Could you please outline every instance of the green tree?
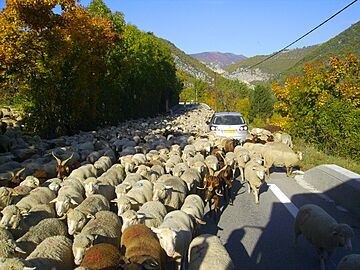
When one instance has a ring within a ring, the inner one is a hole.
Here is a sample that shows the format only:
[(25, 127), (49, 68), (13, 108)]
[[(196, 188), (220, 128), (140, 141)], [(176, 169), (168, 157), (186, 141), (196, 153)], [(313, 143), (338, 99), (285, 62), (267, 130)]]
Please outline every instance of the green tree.
[(270, 87), (262, 85), (256, 85), (255, 89), (250, 93), (249, 98), (249, 119), (251, 123), (255, 118), (261, 118), (259, 119), (265, 120), (271, 116), (273, 112), (273, 105), (275, 101), (275, 99)]

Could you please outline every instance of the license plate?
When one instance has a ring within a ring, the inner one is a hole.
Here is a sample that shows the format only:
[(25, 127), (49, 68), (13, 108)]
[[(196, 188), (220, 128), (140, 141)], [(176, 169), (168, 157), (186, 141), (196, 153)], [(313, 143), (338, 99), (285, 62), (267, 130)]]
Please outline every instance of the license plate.
[(237, 131), (235, 130), (224, 130), (224, 133), (231, 134), (235, 133)]

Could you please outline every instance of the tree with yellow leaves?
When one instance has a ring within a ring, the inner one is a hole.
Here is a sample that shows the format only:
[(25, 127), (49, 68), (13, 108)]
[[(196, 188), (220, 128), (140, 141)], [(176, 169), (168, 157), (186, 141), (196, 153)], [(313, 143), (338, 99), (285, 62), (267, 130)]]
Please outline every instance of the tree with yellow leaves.
[(325, 151), (351, 157), (360, 160), (360, 59), (355, 54), (350, 54), (345, 58), (331, 57), (327, 63), (320, 62), (315, 65), (308, 64), (304, 68), (304, 75), (299, 77), (291, 78), (287, 79), (283, 87), (275, 82), (272, 88), (278, 100), (275, 104), (274, 109), (278, 113), (288, 121), (283, 125), (288, 127), (293, 134), (303, 138), (307, 141), (316, 143)]

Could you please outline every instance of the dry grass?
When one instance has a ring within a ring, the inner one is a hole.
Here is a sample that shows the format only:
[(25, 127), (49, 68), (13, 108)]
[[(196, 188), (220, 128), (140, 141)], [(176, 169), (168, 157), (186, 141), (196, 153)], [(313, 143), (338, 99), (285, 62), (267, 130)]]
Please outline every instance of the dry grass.
[(294, 150), (301, 151), (303, 154), (303, 159), (301, 163), (302, 170), (305, 171), (312, 168), (322, 164), (335, 164), (349, 170), (354, 172), (360, 174), (360, 163), (353, 160), (348, 159), (341, 157), (328, 155), (320, 151), (313, 145), (306, 143), (301, 140), (296, 140), (294, 143)]

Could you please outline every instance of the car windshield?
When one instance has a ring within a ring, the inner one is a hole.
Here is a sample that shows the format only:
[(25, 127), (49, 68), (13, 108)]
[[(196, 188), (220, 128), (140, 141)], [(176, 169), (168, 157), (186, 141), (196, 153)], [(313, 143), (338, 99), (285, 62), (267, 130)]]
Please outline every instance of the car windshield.
[(240, 116), (234, 115), (225, 115), (223, 116), (218, 116), (214, 117), (213, 123), (216, 125), (240, 125), (245, 124), (245, 123), (244, 119)]

